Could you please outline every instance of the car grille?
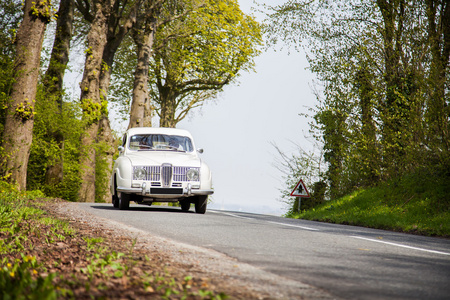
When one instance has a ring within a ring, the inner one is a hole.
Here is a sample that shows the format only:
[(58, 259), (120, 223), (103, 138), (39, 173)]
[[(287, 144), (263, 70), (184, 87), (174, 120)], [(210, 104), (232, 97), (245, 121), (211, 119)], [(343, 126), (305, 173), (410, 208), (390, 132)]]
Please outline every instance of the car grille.
[(163, 187), (169, 187), (170, 185), (171, 180), (172, 176), (172, 165), (168, 164), (163, 164), (161, 170), (161, 175), (162, 183)]
[(147, 176), (146, 180), (153, 181), (160, 181), (160, 167), (158, 166), (147, 166), (149, 167), (145, 167), (145, 168), (147, 172)]
[[(134, 166), (133, 170), (137, 168), (142, 168), (143, 167), (146, 171), (146, 176), (143, 180), (152, 182), (151, 185), (153, 186), (157, 186), (170, 187), (171, 182), (187, 182), (188, 180), (186, 174), (189, 169), (195, 169), (199, 171), (199, 168), (189, 167), (185, 167), (173, 166), (170, 164), (164, 164), (161, 166)], [(174, 183), (171, 186), (180, 186), (180, 184)], [(137, 178), (132, 178), (135, 180)]]

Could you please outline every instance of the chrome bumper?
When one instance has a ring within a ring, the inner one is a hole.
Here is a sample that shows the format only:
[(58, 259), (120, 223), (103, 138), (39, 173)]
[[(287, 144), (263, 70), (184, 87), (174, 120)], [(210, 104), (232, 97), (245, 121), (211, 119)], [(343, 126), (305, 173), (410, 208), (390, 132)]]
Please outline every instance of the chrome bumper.
[[(202, 190), (198, 189), (192, 189), (190, 184), (185, 188), (182, 189), (182, 193), (177, 194), (165, 193), (151, 193), (151, 188), (147, 188), (145, 184), (140, 188), (135, 188), (117, 187), (117, 191), (120, 192), (130, 194), (136, 194), (144, 196), (152, 197), (153, 196), (160, 196), (158, 195), (165, 196), (169, 195), (178, 196), (185, 196), (206, 195), (210, 195), (214, 193), (214, 190), (210, 189), (206, 189)], [(170, 191), (170, 188), (165, 189)], [(176, 190), (176, 188), (172, 189)], [(157, 189), (160, 190), (162, 189)]]

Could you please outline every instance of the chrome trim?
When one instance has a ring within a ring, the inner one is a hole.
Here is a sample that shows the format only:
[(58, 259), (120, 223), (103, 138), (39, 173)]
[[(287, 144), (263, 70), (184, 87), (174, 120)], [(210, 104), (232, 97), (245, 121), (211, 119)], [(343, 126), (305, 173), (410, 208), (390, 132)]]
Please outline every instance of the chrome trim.
[(146, 182), (142, 183), (142, 195), (145, 195), (147, 191), (146, 190), (146, 183), (144, 183)]
[(160, 166), (146, 166), (147, 174), (147, 181), (160, 181)]
[[(183, 190), (183, 194), (181, 194), (181, 196), (200, 195), (210, 195), (214, 193), (214, 190), (210, 189), (203, 190), (191, 189), (191, 191), (189, 194), (187, 188), (186, 188), (184, 189)], [(142, 188), (131, 188), (121, 187), (117, 187), (117, 191), (120, 192), (132, 194), (141, 194), (142, 192)], [(153, 196), (152, 194), (146, 193), (147, 196)]]
[[(155, 182), (162, 182), (162, 186), (170, 185), (170, 182), (200, 182), (200, 177), (196, 180), (188, 180), (186, 173), (191, 169), (197, 170), (200, 174), (200, 168), (197, 167), (173, 166), (170, 164), (164, 164), (161, 166), (144, 166), (140, 165), (136, 166), (133, 166), (133, 180), (141, 180)], [(142, 179), (138, 179), (134, 177), (134, 171), (139, 168), (143, 168), (146, 172), (146, 176)], [(168, 180), (167, 175), (169, 178)]]
[(171, 164), (163, 164), (161, 168), (161, 177), (162, 185), (165, 189), (166, 188), (170, 187), (171, 179), (172, 179), (173, 169)]
[(190, 183), (188, 183), (187, 186), (185, 193), (188, 195), (191, 195), (192, 193), (192, 187)]
[(214, 190), (211, 189), (207, 190), (196, 190), (194, 189), (191, 191), (192, 195), (210, 195), (214, 193)]
[(117, 191), (119, 192), (128, 193), (134, 193), (138, 194), (141, 193), (142, 189), (140, 188), (131, 188), (121, 187), (117, 187)]

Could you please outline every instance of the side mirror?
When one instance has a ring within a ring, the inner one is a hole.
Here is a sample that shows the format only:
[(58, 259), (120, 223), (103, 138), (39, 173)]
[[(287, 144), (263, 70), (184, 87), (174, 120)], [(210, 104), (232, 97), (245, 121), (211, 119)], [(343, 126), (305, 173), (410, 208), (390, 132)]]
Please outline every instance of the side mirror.
[(123, 152), (124, 151), (124, 147), (123, 146), (119, 146), (118, 149), (119, 153)]
[(198, 148), (197, 151), (198, 153), (202, 154), (204, 151), (204, 149), (202, 148)]

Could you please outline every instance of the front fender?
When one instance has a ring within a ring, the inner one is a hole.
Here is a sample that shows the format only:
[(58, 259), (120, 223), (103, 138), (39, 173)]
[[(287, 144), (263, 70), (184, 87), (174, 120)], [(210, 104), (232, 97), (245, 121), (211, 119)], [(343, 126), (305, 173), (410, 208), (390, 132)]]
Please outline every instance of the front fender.
[(114, 167), (113, 173), (112, 184), (113, 184), (114, 177), (115, 175), (117, 187), (118, 186), (130, 188), (131, 187), (132, 175), (132, 166), (131, 161), (129, 158), (125, 157), (119, 157), (116, 161)]
[(204, 190), (212, 189), (212, 178), (211, 171), (209, 167), (206, 163), (202, 162), (201, 165), (200, 174), (201, 174), (200, 178), (201, 182), (201, 189)]

